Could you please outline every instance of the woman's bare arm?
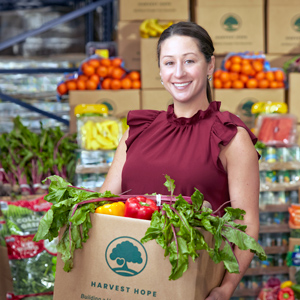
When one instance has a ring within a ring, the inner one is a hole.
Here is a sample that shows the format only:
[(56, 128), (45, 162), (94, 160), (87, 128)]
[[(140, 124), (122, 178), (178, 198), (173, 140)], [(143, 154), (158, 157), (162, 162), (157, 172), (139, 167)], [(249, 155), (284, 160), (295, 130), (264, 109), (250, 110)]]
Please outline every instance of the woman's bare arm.
[[(236, 135), (228, 145), (222, 148), (220, 155), (220, 158), (224, 167), (228, 174), (229, 190), (232, 208), (240, 208), (246, 211), (245, 218), (241, 223), (247, 225), (246, 233), (257, 240), (259, 232), (259, 169), (257, 153), (248, 134), (244, 128), (238, 127), (238, 131)], [(206, 300), (228, 300), (231, 296), (247, 269), (253, 257), (253, 253), (249, 251), (244, 251), (240, 250), (236, 247), (234, 251), (239, 263), (241, 273), (237, 274), (226, 272), (225, 276), (220, 287), (214, 289)]]

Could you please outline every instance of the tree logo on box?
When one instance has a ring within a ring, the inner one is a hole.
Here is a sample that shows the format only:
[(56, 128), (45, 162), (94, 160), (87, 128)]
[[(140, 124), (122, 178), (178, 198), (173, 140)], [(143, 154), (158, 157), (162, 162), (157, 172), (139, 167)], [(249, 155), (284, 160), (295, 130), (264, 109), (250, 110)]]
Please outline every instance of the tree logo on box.
[(293, 30), (298, 31), (296, 32), (300, 32), (300, 16), (299, 14), (295, 16), (292, 20), (292, 26)]
[(221, 27), (226, 31), (236, 31), (240, 29), (242, 24), (241, 19), (238, 15), (229, 13), (223, 16), (221, 20)]
[(117, 274), (121, 276), (129, 277), (137, 275), (143, 271), (147, 264), (148, 257), (145, 249), (143, 245), (137, 240), (131, 237), (124, 236), (115, 239), (110, 242), (106, 249), (105, 255), (106, 261), (110, 269)]

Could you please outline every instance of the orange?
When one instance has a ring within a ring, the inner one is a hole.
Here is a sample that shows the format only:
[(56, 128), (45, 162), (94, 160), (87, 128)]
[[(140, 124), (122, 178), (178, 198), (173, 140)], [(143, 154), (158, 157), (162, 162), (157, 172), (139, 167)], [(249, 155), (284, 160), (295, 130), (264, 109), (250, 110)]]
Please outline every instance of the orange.
[(229, 75), (231, 81), (233, 81), (239, 79), (239, 74), (235, 72), (230, 72)]
[(247, 75), (251, 75), (253, 70), (251, 65), (249, 64), (244, 64), (243, 66), (242, 64), (241, 73)]
[(273, 72), (274, 71), (267, 71), (265, 74), (266, 79), (270, 81), (270, 82), (275, 80), (275, 76)]
[(276, 81), (271, 81), (269, 87), (270, 88), (278, 88), (278, 85)]
[(236, 89), (240, 89), (244, 88), (244, 83), (240, 80), (235, 80), (234, 82), (233, 80), (232, 87)]
[(110, 78), (105, 78), (102, 83), (101, 86), (103, 89), (110, 89), (111, 87), (111, 83), (112, 79)]
[(131, 82), (130, 78), (126, 77), (128, 78), (123, 78), (121, 81), (121, 88), (124, 89), (130, 89), (132, 86), (132, 80)]
[(96, 74), (94, 74), (90, 76), (89, 79), (90, 80), (91, 80), (95, 81), (97, 85), (98, 85), (100, 81), (100, 77)]
[(139, 80), (133, 80), (132, 83), (132, 88), (135, 89), (140, 89), (141, 87), (141, 81)]
[(268, 88), (269, 86), (269, 81), (266, 79), (261, 79), (263, 80), (259, 80), (258, 83), (258, 87), (261, 88)]
[(97, 88), (97, 83), (94, 81), (89, 79), (89, 80), (86, 81), (86, 89), (91, 90), (96, 90)]
[(213, 87), (217, 89), (222, 88), (222, 82), (219, 78), (215, 78), (213, 81)]
[(62, 83), (58, 85), (57, 88), (57, 92), (59, 95), (63, 95), (67, 93), (68, 91), (68, 89), (66, 83)]
[(220, 75), (219, 79), (223, 82), (229, 81), (230, 80), (229, 73), (230, 72), (223, 71)]
[(107, 77), (108, 73), (108, 68), (106, 66), (102, 66), (102, 65), (98, 67), (96, 71), (97, 75), (103, 78)]
[(248, 76), (244, 74), (240, 74), (239, 76), (239, 80), (243, 82), (244, 83), (246, 83), (249, 79), (249, 77)]
[(100, 65), (108, 67), (111, 66), (111, 60), (107, 58), (102, 58), (100, 61)]
[(277, 81), (277, 84), (278, 88), (284, 88), (285, 86), (284, 82), (282, 81)]
[(68, 91), (69, 90), (76, 90), (77, 88), (76, 82), (73, 80), (68, 81), (66, 83)]
[(88, 76), (84, 75), (85, 74), (80, 74), (77, 79), (79, 80), (83, 80), (84, 81), (88, 80)]
[(128, 75), (128, 77), (132, 80), (140, 80), (140, 73), (136, 71), (131, 71)]
[(265, 78), (265, 74), (262, 70), (261, 72), (256, 73), (255, 77), (258, 81), (264, 79)]
[(94, 67), (87, 64), (83, 64), (82, 67), (82, 71), (86, 76), (90, 76), (94, 74), (95, 74), (95, 69)]
[(240, 64), (242, 62), (242, 58), (240, 56), (236, 55), (234, 57), (233, 55), (230, 59), (230, 61), (234, 64), (235, 63)]
[(111, 84), (111, 89), (116, 90), (121, 89), (121, 80), (117, 79), (112, 79)]
[(107, 77), (112, 77), (112, 72), (114, 68), (113, 66), (109, 66), (108, 68), (107, 66), (107, 74), (108, 72)]
[(116, 58), (118, 57), (111, 59), (111, 65), (115, 67), (120, 67), (123, 61), (121, 58)]
[(100, 65), (100, 60), (98, 59), (89, 59), (88, 61), (88, 65), (93, 66), (95, 68), (99, 67)]
[(231, 68), (232, 62), (230, 60), (226, 60), (224, 64), (224, 67), (228, 72)]
[(216, 70), (213, 74), (213, 78), (219, 78), (221, 73), (223, 72), (221, 71), (223, 70), (220, 69)]
[(80, 90), (85, 90), (86, 88), (86, 81), (85, 80), (77, 79), (77, 83), (76, 81), (77, 85), (77, 89)]
[(230, 71), (233, 72), (237, 72), (237, 73), (241, 71), (242, 67), (241, 64), (233, 63), (230, 68)]
[(258, 86), (258, 81), (256, 80), (257, 79), (251, 78), (247, 81), (246, 86), (248, 88), (257, 88)]
[(233, 87), (232, 86), (232, 81), (228, 81), (222, 84), (224, 85), (222, 87), (226, 89)]
[(249, 59), (243, 58), (241, 62), (242, 65), (246, 64), (250, 64), (251, 62), (251, 60)]
[(112, 71), (112, 75), (111, 73), (112, 78), (117, 79), (121, 79), (125, 74), (126, 73), (125, 70), (119, 67), (115, 67)]
[(253, 59), (252, 66), (255, 71), (255, 72), (259, 72), (263, 71), (263, 65), (260, 61), (254, 60)]
[(274, 72), (275, 78), (275, 80), (278, 81), (284, 81), (285, 79), (285, 75), (283, 71), (281, 70), (277, 70)]

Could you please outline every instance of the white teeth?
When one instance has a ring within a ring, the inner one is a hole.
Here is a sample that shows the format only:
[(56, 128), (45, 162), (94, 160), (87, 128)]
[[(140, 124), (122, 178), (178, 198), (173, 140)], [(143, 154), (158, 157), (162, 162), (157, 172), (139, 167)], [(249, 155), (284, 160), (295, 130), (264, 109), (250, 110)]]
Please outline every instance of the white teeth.
[(175, 83), (173, 84), (177, 87), (182, 87), (187, 86), (190, 82), (186, 83), (178, 84), (180, 83)]

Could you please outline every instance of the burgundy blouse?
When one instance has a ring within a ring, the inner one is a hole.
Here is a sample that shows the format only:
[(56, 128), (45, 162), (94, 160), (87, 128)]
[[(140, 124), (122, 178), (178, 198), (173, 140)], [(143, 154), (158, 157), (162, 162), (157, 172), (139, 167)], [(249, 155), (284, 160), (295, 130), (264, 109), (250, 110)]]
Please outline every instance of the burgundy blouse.
[(126, 141), (127, 149), (127, 156), (122, 173), (122, 192), (130, 190), (127, 194), (146, 194), (159, 193), (165, 195), (170, 193), (164, 185), (166, 174), (176, 181), (174, 195), (192, 196), (196, 188), (204, 195), (204, 199), (210, 202), (214, 210), (230, 199), (227, 174), (219, 158), (219, 144), (227, 145), (237, 132), (237, 126), (245, 127), (254, 145), (258, 141), (256, 137), (238, 117), (228, 112), (219, 112), (221, 102), (213, 101), (205, 111), (199, 110), (192, 118), (176, 117), (174, 113), (174, 106), (170, 105), (167, 111), (145, 110), (135, 110), (128, 113), (129, 136)]

